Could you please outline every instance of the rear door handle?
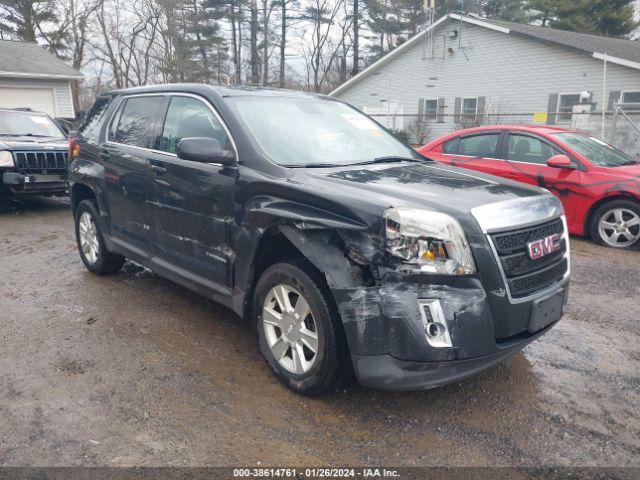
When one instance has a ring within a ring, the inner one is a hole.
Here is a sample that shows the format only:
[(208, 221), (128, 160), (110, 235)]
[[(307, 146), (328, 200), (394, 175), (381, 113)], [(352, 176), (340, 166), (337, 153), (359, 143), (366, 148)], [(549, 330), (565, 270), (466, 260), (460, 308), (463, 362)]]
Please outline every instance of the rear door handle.
[(167, 172), (167, 169), (159, 165), (152, 164), (150, 167), (153, 172), (157, 175), (161, 175)]

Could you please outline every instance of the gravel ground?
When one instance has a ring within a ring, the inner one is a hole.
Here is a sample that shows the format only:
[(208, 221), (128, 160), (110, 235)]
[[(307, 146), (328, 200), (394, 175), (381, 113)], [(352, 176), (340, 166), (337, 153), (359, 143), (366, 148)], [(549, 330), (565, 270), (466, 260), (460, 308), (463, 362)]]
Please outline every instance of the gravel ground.
[(0, 465), (31, 466), (300, 465), (489, 466), (640, 466), (640, 252), (614, 252), (574, 238), (571, 298), (566, 316), (551, 332), (502, 365), (475, 378), (437, 390), (408, 393), (390, 393), (367, 390), (354, 383), (320, 399), (305, 399), (282, 388), (259, 356), (253, 329), (230, 311), (130, 263), (119, 275), (98, 278), (84, 270), (76, 250), (68, 201), (43, 199), (24, 202), (2, 200), (0, 215)]

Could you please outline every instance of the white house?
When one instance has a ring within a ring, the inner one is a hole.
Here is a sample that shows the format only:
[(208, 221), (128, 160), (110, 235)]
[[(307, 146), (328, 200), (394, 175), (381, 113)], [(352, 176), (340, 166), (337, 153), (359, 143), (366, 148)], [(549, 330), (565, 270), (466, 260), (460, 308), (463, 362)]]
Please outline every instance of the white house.
[(55, 117), (66, 118), (74, 118), (75, 114), (72, 99), (71, 82), (83, 78), (82, 74), (35, 43), (0, 40), (0, 107), (9, 108), (31, 108), (39, 111), (43, 111)]
[(428, 122), (428, 140), (468, 124), (499, 123), (524, 123), (571, 124), (574, 107), (582, 100), (593, 111), (610, 110), (616, 102), (640, 103), (640, 42), (616, 39), (494, 20), (468, 15), (450, 14), (440, 19), (425, 31), (418, 34), (333, 91), (333, 95), (374, 116), (389, 127), (411, 131), (411, 123), (418, 119)]

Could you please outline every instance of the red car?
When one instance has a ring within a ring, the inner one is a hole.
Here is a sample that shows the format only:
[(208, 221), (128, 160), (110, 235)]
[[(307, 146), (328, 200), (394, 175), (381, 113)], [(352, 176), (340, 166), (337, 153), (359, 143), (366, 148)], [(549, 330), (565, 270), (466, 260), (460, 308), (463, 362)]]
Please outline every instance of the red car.
[(545, 126), (509, 126), (502, 125), (468, 129), (449, 134), (422, 147), (418, 151), (428, 157), (448, 164), (479, 171), (545, 188), (554, 193), (563, 203), (570, 233), (582, 236), (589, 236), (596, 242), (610, 247), (623, 248), (640, 247), (640, 161), (598, 139), (577, 131)]

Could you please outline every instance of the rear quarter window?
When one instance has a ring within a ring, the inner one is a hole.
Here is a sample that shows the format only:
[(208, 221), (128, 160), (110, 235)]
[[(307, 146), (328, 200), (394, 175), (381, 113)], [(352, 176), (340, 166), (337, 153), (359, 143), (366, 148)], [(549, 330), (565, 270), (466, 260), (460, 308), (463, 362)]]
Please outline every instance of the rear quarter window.
[(96, 99), (94, 104), (89, 111), (84, 121), (79, 130), (80, 134), (87, 140), (97, 142), (98, 140), (101, 125), (106, 112), (112, 100), (112, 96), (101, 96)]

